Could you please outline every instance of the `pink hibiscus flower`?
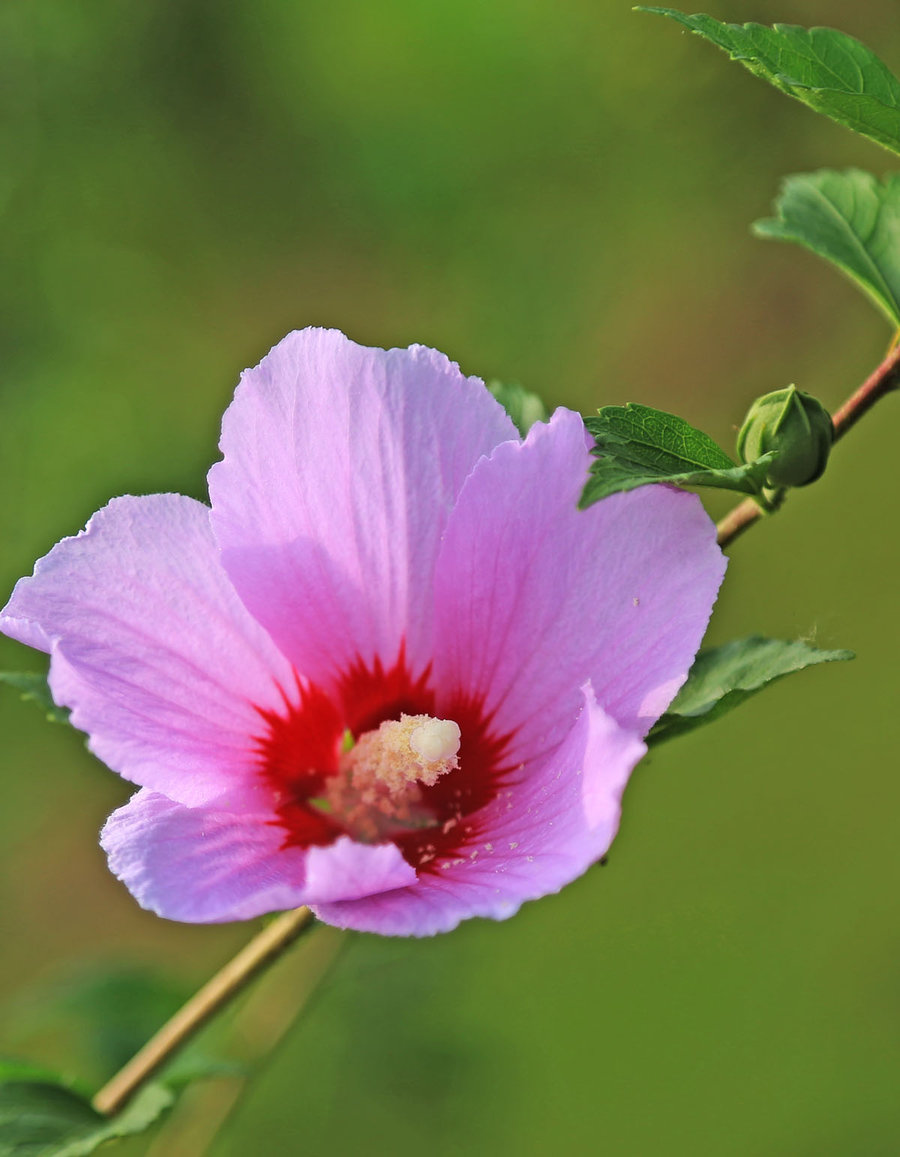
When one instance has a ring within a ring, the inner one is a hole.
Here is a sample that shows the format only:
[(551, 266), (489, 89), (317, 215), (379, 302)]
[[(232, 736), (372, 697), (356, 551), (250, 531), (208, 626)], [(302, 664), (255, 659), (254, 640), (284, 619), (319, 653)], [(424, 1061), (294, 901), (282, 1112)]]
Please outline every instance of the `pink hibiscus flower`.
[(229, 922), (308, 903), (328, 923), (392, 935), (444, 932), (469, 916), (508, 917), (525, 901), (559, 890), (605, 853), (618, 827), (622, 789), (645, 748), (642, 738), (682, 684), (704, 632), (725, 566), (711, 522), (695, 497), (667, 487), (649, 486), (576, 509), (589, 466), (589, 441), (579, 415), (562, 409), (523, 439), (479, 379), (465, 377), (444, 356), (423, 347), (386, 351), (360, 347), (336, 332), (311, 329), (291, 334), (243, 378), (223, 421), (222, 455), (209, 474), (211, 508), (178, 494), (118, 498), (96, 514), (82, 533), (59, 543), (16, 588), (0, 619), (2, 631), (50, 654), (50, 686), (97, 756), (141, 789), (107, 821), (101, 839), (113, 870), (142, 905), (172, 920)]

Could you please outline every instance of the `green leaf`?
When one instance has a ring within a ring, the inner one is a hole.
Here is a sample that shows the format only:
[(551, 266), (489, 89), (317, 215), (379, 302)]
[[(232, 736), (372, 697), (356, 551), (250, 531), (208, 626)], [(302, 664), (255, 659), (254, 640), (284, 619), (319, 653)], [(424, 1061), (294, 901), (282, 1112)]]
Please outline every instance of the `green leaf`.
[(709, 486), (758, 495), (761, 491), (767, 467), (776, 455), (770, 453), (749, 464), (737, 465), (712, 439), (677, 416), (634, 403), (600, 408), (596, 417), (585, 418), (585, 425), (595, 439), (594, 462), (580, 502), (582, 509), (611, 494), (658, 482), (692, 486)]
[(727, 24), (702, 14), (688, 15), (671, 8), (641, 6), (636, 10), (668, 16), (716, 45), (758, 77), (824, 115), (896, 153), (900, 151), (900, 82), (875, 54), (857, 39), (833, 29), (817, 27), (808, 29), (793, 25)]
[(109, 1119), (95, 1111), (88, 1100), (59, 1084), (18, 1081), (0, 1083), (0, 1157), (87, 1157), (107, 1141), (143, 1132), (173, 1104), (174, 1094), (160, 1085), (149, 1085), (139, 1092), (119, 1114)]
[[(55, 1025), (57, 1033), (64, 1027), (70, 1027), (73, 1037), (72, 1044), (85, 1056), (80, 1067), (94, 1070), (101, 1080), (120, 1069), (138, 1050), (184, 1003), (192, 989), (146, 966), (95, 962), (55, 976), (51, 982), (35, 986), (30, 993), (20, 994), (19, 1005), (29, 1012), (31, 1023), (41, 1029), (41, 1013), (44, 1018), (43, 1032)], [(29, 994), (33, 1010), (29, 1009)]]
[(786, 177), (774, 206), (779, 217), (758, 221), (753, 226), (754, 233), (762, 238), (797, 242), (836, 266), (868, 294), (896, 329), (900, 322), (900, 175), (889, 176), (883, 183), (870, 174), (855, 168), (841, 172), (826, 170)]
[(504, 407), (523, 438), (532, 425), (547, 418), (547, 411), (541, 399), (535, 394), (525, 390), (522, 386), (516, 383), (507, 384), (497, 381), (488, 382), (488, 389)]
[(0, 1085), (9, 1082), (46, 1082), (68, 1084), (60, 1078), (59, 1074), (40, 1064), (27, 1060), (3, 1056), (0, 1059)]
[(102, 1117), (95, 1112), (88, 1101), (60, 1085), (48, 1083), (13, 1081), (0, 1085), (0, 1157), (42, 1157), (46, 1154), (58, 1154), (63, 1146), (74, 1139), (84, 1137), (104, 1123)]
[[(45, 1037), (48, 1031), (65, 1037), (69, 1054), (74, 1056), (77, 1069), (88, 1080), (99, 1084), (118, 1071), (189, 998), (193, 989), (144, 966), (93, 964), (39, 982), (18, 994), (14, 1012), (7, 1016), (7, 1025), (18, 1038)], [(163, 1069), (155, 1080), (170, 1089), (179, 1089), (197, 1080), (244, 1073), (244, 1066), (211, 1052), (208, 1036), (201, 1042), (192, 1042)], [(59, 1080), (58, 1076), (32, 1064), (0, 1058), (0, 1080)]]
[(853, 659), (854, 653), (848, 650), (820, 650), (802, 641), (789, 642), (753, 636), (702, 652), (698, 655), (685, 683), (669, 708), (649, 733), (648, 744), (653, 745), (686, 733), (717, 719), (771, 683), (787, 675), (821, 663)]
[(5, 683), (19, 690), (22, 701), (34, 701), (44, 712), (48, 722), (67, 723), (69, 719), (69, 711), (56, 705), (53, 700), (45, 676), (31, 673), (0, 671), (0, 683)]

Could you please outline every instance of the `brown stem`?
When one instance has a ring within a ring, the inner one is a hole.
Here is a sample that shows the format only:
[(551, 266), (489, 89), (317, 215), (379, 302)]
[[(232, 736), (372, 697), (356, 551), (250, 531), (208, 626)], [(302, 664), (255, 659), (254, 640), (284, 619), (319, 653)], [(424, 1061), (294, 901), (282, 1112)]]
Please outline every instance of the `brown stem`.
[(842, 436), (885, 394), (897, 388), (900, 383), (900, 344), (892, 350), (881, 364), (833, 416), (833, 422), (836, 440)]
[(724, 516), (717, 525), (717, 543), (723, 548), (729, 544), (760, 518), (764, 512), (754, 499), (748, 498), (742, 501)]
[[(900, 386), (900, 344), (892, 349), (884, 360), (857, 390), (850, 396), (833, 416), (834, 436), (835, 441), (841, 437), (884, 395)], [(763, 510), (753, 498), (747, 498), (733, 508), (717, 525), (717, 542), (724, 548), (763, 516)]]
[(145, 1083), (192, 1037), (208, 1022), (210, 1018), (233, 999), (252, 979), (278, 957), (315, 919), (306, 906), (283, 914), (269, 924), (195, 994), (94, 1097), (93, 1106), (98, 1112), (108, 1115), (116, 1113), (137, 1090)]

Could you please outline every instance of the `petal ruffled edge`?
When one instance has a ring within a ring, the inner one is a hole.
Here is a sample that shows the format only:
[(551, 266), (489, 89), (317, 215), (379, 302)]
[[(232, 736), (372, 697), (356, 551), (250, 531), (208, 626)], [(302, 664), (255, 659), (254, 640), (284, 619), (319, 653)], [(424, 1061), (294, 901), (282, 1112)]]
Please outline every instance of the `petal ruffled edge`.
[(277, 709), (282, 702), (279, 686), (293, 686), (293, 671), (267, 635), (241, 604), (222, 568), (209, 523), (209, 509), (193, 499), (174, 494), (117, 498), (94, 515), (80, 535), (62, 540), (36, 565), (33, 575), (20, 580), (0, 618), (0, 631), (51, 653), (50, 687), (57, 702), (72, 709), (72, 724), (89, 734), (89, 748), (106, 764), (129, 780), (190, 805), (204, 802), (256, 774), (255, 738), (262, 726), (259, 709)]
[(110, 816), (101, 834), (101, 844), (108, 857), (111, 871), (122, 881), (141, 906), (171, 920), (195, 923), (214, 923), (239, 921), (316, 902), (359, 897), (409, 885), (416, 875), (393, 844), (359, 845), (344, 836), (328, 847), (301, 848), (284, 846), (284, 831), (271, 814), (265, 792), (246, 791), (228, 794), (203, 807), (185, 807), (160, 794), (143, 789)]
[(420, 675), (431, 659), (432, 583), (436, 559), (449, 512), (474, 465), (503, 441), (519, 439), (512, 421), (478, 378), (466, 377), (444, 355), (421, 346), (388, 350), (359, 346), (335, 330), (307, 329), (287, 335), (254, 369), (246, 370), (223, 420), (221, 447), (224, 457), (209, 473), (213, 525), (227, 571), (243, 601), (302, 674), (323, 687), (355, 663), (392, 665), (403, 647), (410, 669)]

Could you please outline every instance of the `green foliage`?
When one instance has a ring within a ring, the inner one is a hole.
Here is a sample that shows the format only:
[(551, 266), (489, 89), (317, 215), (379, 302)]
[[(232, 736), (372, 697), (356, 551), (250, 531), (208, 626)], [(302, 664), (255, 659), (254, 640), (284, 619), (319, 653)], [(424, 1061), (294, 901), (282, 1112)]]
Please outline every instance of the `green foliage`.
[(0, 1086), (10, 1082), (49, 1083), (60, 1083), (58, 1074), (46, 1066), (28, 1060), (3, 1056), (0, 1059)]
[(595, 439), (594, 462), (580, 502), (582, 509), (609, 495), (651, 483), (664, 482), (680, 485), (717, 487), (753, 495), (760, 494), (767, 467), (776, 455), (769, 453), (754, 462), (738, 465), (708, 436), (677, 416), (634, 403), (600, 408), (596, 417), (585, 418), (586, 427)]
[[(65, 1037), (76, 1060), (77, 1071), (87, 1080), (104, 1081), (122, 1067), (189, 998), (193, 989), (147, 967), (116, 964), (111, 965), (94, 963), (39, 983), (18, 994), (14, 1013), (6, 1018), (17, 1040), (39, 1038), (50, 1030)], [(209, 1052), (209, 1029), (201, 1041), (190, 1042), (162, 1071), (156, 1080), (170, 1089), (179, 1089), (195, 1080), (244, 1072), (244, 1066)], [(56, 1076), (32, 1064), (0, 1058), (0, 1080), (42, 1080)]]
[(108, 1141), (143, 1132), (153, 1124), (173, 1103), (174, 1095), (162, 1085), (149, 1085), (139, 1092), (120, 1113), (109, 1119), (95, 1111), (87, 1099), (58, 1083), (27, 1081), (8, 1081), (0, 1085), (0, 1157), (87, 1157)]
[(48, 721), (60, 723), (68, 723), (69, 711), (56, 705), (53, 700), (45, 676), (31, 673), (0, 671), (0, 683), (5, 683), (17, 689), (23, 701), (32, 701), (43, 710)]
[[(199, 1042), (193, 1042), (161, 1071), (152, 1085), (141, 1091), (119, 1115), (107, 1120), (92, 1109), (80, 1078), (77, 1087), (46, 1068), (28, 1061), (0, 1058), (0, 1157), (29, 1157), (33, 1154), (75, 1157), (90, 1153), (105, 1141), (145, 1130), (172, 1104), (182, 1089), (197, 1080), (246, 1073), (247, 1066), (206, 1053)], [(20, 1036), (23, 1028), (46, 1032), (48, 1027), (65, 1037), (73, 1026), (79, 1071), (87, 1070), (103, 1081), (120, 1068), (182, 1003), (190, 992), (147, 969), (92, 967), (32, 992), (15, 1019), (15, 1029)]]
[(762, 238), (797, 242), (836, 266), (870, 296), (895, 329), (900, 323), (900, 249), (897, 242), (900, 235), (900, 175), (893, 175), (880, 182), (870, 174), (854, 168), (842, 172), (827, 170), (786, 177), (774, 206), (778, 218), (759, 220), (753, 226), (754, 233)]
[(547, 418), (547, 411), (541, 399), (535, 394), (525, 390), (522, 386), (516, 383), (507, 384), (497, 381), (486, 383), (491, 393), (504, 407), (522, 436), (525, 436), (532, 425)]
[(638, 10), (668, 16), (719, 47), (757, 76), (768, 81), (782, 92), (896, 153), (900, 152), (900, 82), (880, 59), (862, 43), (847, 34), (828, 28), (805, 29), (794, 25), (726, 24), (702, 14), (688, 15), (671, 8), (641, 6)]
[(191, 996), (191, 986), (176, 982), (148, 967), (94, 961), (39, 981), (18, 994), (12, 1024), (18, 1040), (27, 1040), (55, 1028), (56, 1033), (64, 1031), (78, 1059), (78, 1069), (101, 1082), (124, 1065), (153, 1034)]
[(853, 652), (846, 650), (820, 650), (802, 641), (789, 642), (752, 636), (699, 653), (687, 680), (668, 710), (655, 725), (647, 738), (650, 745), (684, 734), (719, 718), (771, 683), (787, 675), (823, 663), (853, 659)]

